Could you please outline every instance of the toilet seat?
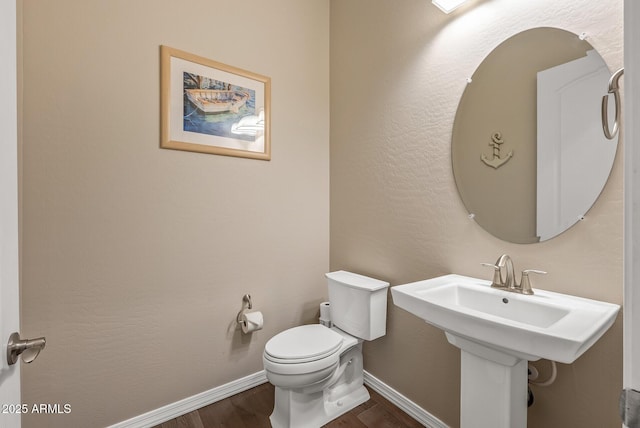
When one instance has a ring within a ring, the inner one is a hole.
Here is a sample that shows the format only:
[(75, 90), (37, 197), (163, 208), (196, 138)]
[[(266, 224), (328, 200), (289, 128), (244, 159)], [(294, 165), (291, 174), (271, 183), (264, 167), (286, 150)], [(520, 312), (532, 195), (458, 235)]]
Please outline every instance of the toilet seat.
[(341, 335), (330, 329), (318, 324), (312, 324), (295, 327), (284, 331), (271, 338), (265, 345), (265, 355), (269, 360), (283, 364), (302, 363), (319, 360), (327, 357), (337, 352), (342, 346), (343, 338)]
[(281, 332), (267, 342), (263, 356), (263, 361), (267, 372), (284, 375), (320, 374), (324, 369), (333, 368), (337, 365), (343, 345), (344, 339), (342, 335), (322, 325), (314, 324), (295, 327)]

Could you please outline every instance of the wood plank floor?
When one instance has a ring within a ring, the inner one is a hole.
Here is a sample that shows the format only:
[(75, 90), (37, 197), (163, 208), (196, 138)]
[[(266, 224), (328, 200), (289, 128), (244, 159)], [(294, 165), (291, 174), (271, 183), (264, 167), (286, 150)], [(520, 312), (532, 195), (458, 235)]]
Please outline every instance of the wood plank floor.
[[(161, 424), (153, 428), (270, 428), (269, 417), (273, 409), (274, 397), (274, 388), (269, 382), (249, 390)], [(423, 426), (376, 392), (368, 388), (371, 399), (326, 425), (325, 428), (418, 428)]]

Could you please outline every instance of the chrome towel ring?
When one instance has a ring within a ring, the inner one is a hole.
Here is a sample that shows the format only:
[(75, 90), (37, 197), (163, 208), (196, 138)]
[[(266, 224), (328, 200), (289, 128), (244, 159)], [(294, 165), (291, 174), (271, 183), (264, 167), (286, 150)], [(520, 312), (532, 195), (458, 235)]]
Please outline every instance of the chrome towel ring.
[[(612, 140), (617, 135), (619, 128), (621, 105), (619, 90), (619, 80), (624, 72), (624, 68), (621, 68), (613, 74), (609, 81), (608, 95), (603, 96), (602, 101), (601, 114), (602, 112), (602, 123), (604, 134), (607, 139)], [(609, 94), (614, 94), (615, 112), (614, 121), (612, 131), (609, 127), (608, 110), (608, 100)]]

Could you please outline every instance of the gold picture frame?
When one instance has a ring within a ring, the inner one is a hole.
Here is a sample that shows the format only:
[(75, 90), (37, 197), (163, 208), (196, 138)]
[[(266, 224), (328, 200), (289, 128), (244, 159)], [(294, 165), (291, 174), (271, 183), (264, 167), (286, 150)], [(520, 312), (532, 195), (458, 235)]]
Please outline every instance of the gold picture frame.
[(271, 79), (265, 76), (182, 51), (166, 46), (161, 46), (161, 148), (265, 160), (271, 160), (270, 134), (270, 117)]

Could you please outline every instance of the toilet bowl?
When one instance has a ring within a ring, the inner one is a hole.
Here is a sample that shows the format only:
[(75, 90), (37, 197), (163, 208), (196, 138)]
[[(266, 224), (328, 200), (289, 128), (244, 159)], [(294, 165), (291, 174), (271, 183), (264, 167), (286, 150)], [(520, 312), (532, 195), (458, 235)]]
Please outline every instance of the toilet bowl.
[(357, 344), (356, 340), (348, 341), (334, 329), (330, 329), (318, 324), (301, 326), (290, 329), (276, 335), (266, 344), (263, 356), (263, 362), (269, 381), (276, 386), (293, 389), (308, 388), (330, 378), (337, 368), (340, 356), (345, 347)]
[[(319, 324), (298, 326), (284, 331), (271, 338), (267, 343), (263, 355), (263, 363), (268, 380), (275, 386), (275, 404), (270, 420), (273, 428), (318, 428), (369, 399), (369, 394), (364, 385), (362, 349), (363, 340), (372, 340), (386, 333), (386, 298), (388, 283), (348, 272), (339, 271), (326, 274), (329, 281), (329, 300), (332, 306), (332, 321), (334, 326), (329, 328)], [(341, 313), (335, 311), (336, 306)]]

